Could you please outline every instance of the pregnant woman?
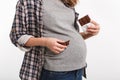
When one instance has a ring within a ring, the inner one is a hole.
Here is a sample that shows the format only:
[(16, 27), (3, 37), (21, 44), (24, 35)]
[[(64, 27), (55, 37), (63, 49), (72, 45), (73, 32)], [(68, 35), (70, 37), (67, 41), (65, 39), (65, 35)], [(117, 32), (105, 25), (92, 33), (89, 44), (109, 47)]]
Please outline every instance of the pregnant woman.
[[(87, 30), (87, 34), (83, 32), (81, 34), (79, 31), (79, 27), (77, 24), (77, 19), (78, 15), (75, 11), (74, 7), (77, 3), (79, 1), (75, 0), (19, 0), (16, 7), (16, 11), (14, 20), (12, 28), (10, 35), (11, 40), (15, 46), (19, 47), (20, 49), (25, 51), (25, 54), (20, 72), (20, 76), (21, 80), (82, 80), (82, 76), (85, 68), (86, 66), (86, 46), (84, 40), (95, 35), (99, 32), (99, 26), (96, 22), (92, 20), (90, 21), (91, 25), (88, 26)], [(68, 40), (68, 44), (63, 43)]]

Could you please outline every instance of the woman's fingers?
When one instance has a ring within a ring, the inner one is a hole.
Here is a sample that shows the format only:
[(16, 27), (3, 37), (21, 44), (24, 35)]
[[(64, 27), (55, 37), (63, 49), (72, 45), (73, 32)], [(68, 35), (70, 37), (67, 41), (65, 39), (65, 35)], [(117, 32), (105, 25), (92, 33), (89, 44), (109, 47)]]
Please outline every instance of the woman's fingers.
[(101, 29), (97, 26), (90, 26), (89, 25), (88, 30), (98, 30)]
[(88, 26), (87, 31), (88, 34), (94, 35), (98, 34), (98, 33), (100, 29), (100, 27), (98, 23), (93, 20), (91, 20), (91, 24)]
[(64, 50), (67, 46), (63, 44), (60, 43), (65, 43), (65, 41), (54, 38), (47, 38), (46, 41), (46, 47), (50, 48), (49, 49), (55, 53), (58, 53), (56, 54), (63, 52), (61, 51), (65, 51)]
[(62, 48), (66, 48), (67, 46), (63, 44), (57, 43), (57, 47)]
[(96, 33), (100, 31), (98, 30), (92, 29), (88, 29), (87, 32)]
[(56, 53), (58, 54), (64, 51), (65, 49), (66, 48), (62, 48), (56, 47), (55, 50)]
[(56, 52), (58, 53), (56, 54), (63, 52), (64, 50), (67, 46), (57, 43), (54, 49), (55, 51)]
[(88, 34), (94, 35), (98, 34), (99, 30), (100, 29), (94, 28), (88, 28), (87, 31)]
[(96, 26), (100, 25), (99, 24), (93, 20), (91, 20), (91, 23), (95, 25)]

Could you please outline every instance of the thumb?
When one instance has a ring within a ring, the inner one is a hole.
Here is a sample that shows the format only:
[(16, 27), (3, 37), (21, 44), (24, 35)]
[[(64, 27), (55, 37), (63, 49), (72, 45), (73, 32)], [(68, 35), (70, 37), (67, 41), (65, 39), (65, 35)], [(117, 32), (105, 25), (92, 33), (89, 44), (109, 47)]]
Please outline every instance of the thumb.
[(66, 41), (62, 42), (64, 41), (61, 42), (58, 42), (58, 43), (66, 46), (69, 45), (70, 40)]
[(61, 40), (57, 40), (57, 44), (58, 43), (63, 45), (65, 42), (66, 41)]
[(57, 42), (64, 43), (65, 41), (58, 39)]

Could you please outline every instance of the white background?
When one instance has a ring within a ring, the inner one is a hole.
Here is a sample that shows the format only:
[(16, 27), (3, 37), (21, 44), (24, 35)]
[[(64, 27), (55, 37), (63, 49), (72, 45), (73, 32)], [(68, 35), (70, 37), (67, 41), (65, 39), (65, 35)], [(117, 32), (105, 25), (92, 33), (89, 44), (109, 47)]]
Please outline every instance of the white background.
[[(120, 41), (120, 35), (119, 37), (120, 31), (120, 1), (118, 0), (80, 0), (79, 4), (76, 7), (76, 9), (79, 13), (79, 17), (81, 17), (87, 14), (94, 20), (98, 22), (100, 24), (101, 28), (100, 32), (98, 35), (87, 40), (86, 41), (87, 46), (88, 50), (87, 61), (88, 66), (87, 69), (88, 79), (86, 80), (120, 80)], [(2, 0), (0, 3), (0, 46), (0, 80), (20, 80), (18, 76), (22, 61), (23, 60), (24, 52), (21, 51), (12, 44), (9, 38), (9, 35), (12, 24), (15, 11), (15, 7), (17, 2), (16, 0)]]

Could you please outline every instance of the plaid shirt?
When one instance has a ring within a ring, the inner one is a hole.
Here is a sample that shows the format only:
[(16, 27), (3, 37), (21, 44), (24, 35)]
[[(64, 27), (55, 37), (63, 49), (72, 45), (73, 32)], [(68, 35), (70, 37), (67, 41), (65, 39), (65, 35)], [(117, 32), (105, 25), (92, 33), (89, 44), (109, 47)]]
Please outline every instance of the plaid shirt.
[[(24, 44), (20, 44), (16, 41), (23, 35), (31, 35), (35, 37), (41, 37), (42, 33), (42, 28), (43, 26), (41, 18), (42, 15), (41, 10), (42, 0), (20, 0), (17, 2), (16, 9), (15, 17), (14, 19), (11, 32), (10, 31), (10, 36), (12, 43), (16, 46), (18, 45), (22, 47), (25, 47)], [(39, 46), (40, 47), (32, 47), (30, 51), (26, 52), (25, 53), (24, 58), (20, 72), (20, 73), (19, 77), (20, 75), (21, 80), (39, 80), (40, 73), (43, 65), (44, 63), (44, 48), (43, 48)]]
[[(42, 0), (19, 0), (16, 6), (16, 11), (15, 16), (12, 27), (10, 34), (10, 38), (12, 42), (15, 46), (19, 46), (18, 45), (22, 47), (25, 47), (24, 44), (20, 44), (16, 41), (23, 35), (31, 35), (35, 37), (42, 37), (42, 34), (43, 22), (41, 18), (42, 16), (41, 8), (42, 10)], [(32, 47), (30, 51), (26, 52), (25, 53), (19, 76), (20, 76), (21, 80), (39, 80), (40, 74), (41, 71), (44, 63), (44, 48), (39, 46), (40, 47), (36, 46), (38, 47), (34, 46), (36, 47)], [(77, 30), (79, 30), (78, 26), (75, 24), (76, 31)], [(78, 15), (76, 13), (75, 23), (77, 19), (77, 17)]]

